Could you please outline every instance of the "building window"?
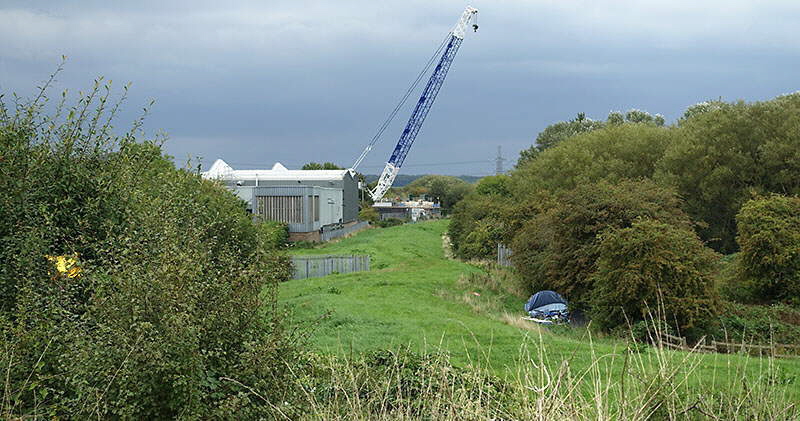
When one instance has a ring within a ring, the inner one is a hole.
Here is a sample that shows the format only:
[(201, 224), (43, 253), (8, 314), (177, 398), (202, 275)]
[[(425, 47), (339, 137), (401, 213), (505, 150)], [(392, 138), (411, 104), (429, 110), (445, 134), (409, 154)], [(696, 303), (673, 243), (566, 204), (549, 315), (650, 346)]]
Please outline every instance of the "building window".
[(264, 219), (287, 223), (294, 223), (296, 224), (304, 222), (303, 213), (303, 196), (257, 196), (257, 204), (258, 214)]
[(320, 199), (319, 195), (315, 195), (313, 198), (313, 215), (315, 223), (320, 221)]

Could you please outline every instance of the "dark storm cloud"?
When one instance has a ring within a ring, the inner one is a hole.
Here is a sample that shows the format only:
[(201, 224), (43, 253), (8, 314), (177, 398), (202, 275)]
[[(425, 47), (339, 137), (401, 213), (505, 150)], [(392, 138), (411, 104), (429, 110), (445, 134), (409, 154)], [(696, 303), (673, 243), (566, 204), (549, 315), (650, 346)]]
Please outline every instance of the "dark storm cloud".
[[(55, 68), (62, 53), (70, 57), (58, 85), (73, 91), (87, 88), (99, 74), (118, 83), (133, 82), (127, 120), (151, 97), (157, 101), (146, 124), (151, 133), (161, 128), (171, 136), (166, 149), (180, 161), (199, 155), (207, 163), (218, 157), (242, 166), (267, 166), (278, 159), (294, 167), (310, 160), (350, 164), (457, 18), (466, 3), (454, 1), (330, 2), (319, 1), (203, 2), (111, 2), (103, 1), (37, 2), (5, 2), (0, 9), (0, 91), (27, 94)], [(800, 9), (795, 1), (560, 1), (474, 1), (480, 11), (480, 33), (468, 35), (439, 98), (406, 163), (406, 173), (422, 172), (487, 174), (493, 167), (490, 161), (500, 144), (510, 159), (548, 124), (583, 112), (600, 119), (610, 111), (637, 107), (675, 119), (687, 105), (709, 98), (759, 100), (798, 89), (795, 74), (800, 46), (795, 28)], [(379, 172), (409, 113), (403, 112), (365, 163), (365, 172)]]

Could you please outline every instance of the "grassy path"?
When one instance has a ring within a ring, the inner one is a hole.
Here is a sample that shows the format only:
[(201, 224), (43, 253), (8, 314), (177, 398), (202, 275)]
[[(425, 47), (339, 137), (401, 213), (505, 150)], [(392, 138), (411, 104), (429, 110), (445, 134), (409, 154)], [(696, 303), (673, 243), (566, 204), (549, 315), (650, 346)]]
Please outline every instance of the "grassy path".
[[(296, 250), (293, 254), (370, 254), (372, 261), (372, 271), (287, 282), (281, 286), (280, 301), (292, 307), (295, 317), (306, 322), (314, 320), (313, 346), (322, 352), (345, 353), (408, 346), (419, 351), (431, 351), (441, 346), (450, 352), (454, 365), (482, 365), (502, 376), (516, 374), (523, 345), (531, 348), (534, 362), (544, 359), (547, 364), (555, 366), (568, 359), (571, 368), (581, 371), (601, 364), (606, 376), (618, 376), (622, 370), (626, 344), (614, 339), (591, 340), (586, 332), (575, 329), (560, 333), (518, 326), (517, 320), (522, 314), (522, 302), (514, 298), (504, 297), (457, 282), (463, 274), (481, 271), (465, 263), (444, 258), (441, 238), (446, 229), (447, 221), (436, 221), (383, 229), (369, 229), (349, 238), (314, 249)], [(702, 355), (668, 352), (668, 356), (678, 365), (694, 367), (688, 383), (693, 387), (719, 389), (721, 385), (746, 371), (754, 379), (765, 371), (767, 360), (714, 354)], [(774, 360), (779, 379), (770, 382), (783, 389), (793, 398), (800, 398), (800, 360)], [(505, 321), (495, 313), (480, 311), (482, 302), (499, 302), (504, 309), (517, 312)], [(651, 352), (646, 352), (639, 357), (655, 370), (660, 363)], [(472, 306), (465, 304), (464, 296), (474, 301)]]

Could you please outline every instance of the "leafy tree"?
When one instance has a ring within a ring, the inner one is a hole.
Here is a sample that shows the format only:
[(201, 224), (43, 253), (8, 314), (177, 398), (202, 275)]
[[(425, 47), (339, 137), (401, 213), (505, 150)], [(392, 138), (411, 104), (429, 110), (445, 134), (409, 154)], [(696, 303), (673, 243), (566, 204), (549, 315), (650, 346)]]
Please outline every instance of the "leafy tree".
[(743, 287), (750, 291), (755, 299), (762, 301), (777, 301), (800, 302), (800, 198), (774, 195), (767, 197), (747, 201), (737, 215), (738, 232), (737, 240), (741, 249), (736, 258), (737, 271)]
[(438, 200), (444, 210), (450, 210), (454, 205), (475, 188), (470, 184), (456, 177), (439, 175), (427, 175), (418, 179), (406, 186), (406, 190), (410, 192), (415, 192), (417, 196), (424, 194)]
[(649, 124), (654, 125), (660, 127), (664, 125), (665, 121), (664, 117), (659, 114), (653, 115), (645, 111), (634, 109), (632, 109), (625, 113), (625, 122), (635, 123), (642, 124)]
[(556, 123), (549, 126), (537, 136), (535, 143), (538, 150), (542, 151), (554, 146), (562, 141), (578, 134), (592, 131), (604, 127), (603, 121), (597, 121), (587, 118), (584, 113), (579, 113), (575, 119), (565, 122)]
[(612, 229), (599, 236), (597, 270), (591, 277), (595, 288), (592, 300), (592, 319), (602, 329), (611, 329), (651, 318), (665, 322), (682, 335), (692, 338), (699, 337), (717, 314), (720, 301), (712, 278), (719, 256), (703, 244), (691, 229), (648, 219), (636, 219), (630, 227)]
[(542, 152), (578, 135), (591, 132), (609, 126), (621, 125), (625, 123), (647, 124), (659, 127), (664, 126), (665, 120), (660, 114), (652, 115), (645, 111), (633, 109), (624, 114), (617, 112), (611, 112), (605, 122), (586, 118), (585, 113), (579, 113), (574, 120), (555, 123), (546, 127), (544, 131), (538, 134), (533, 146), (522, 151), (516, 166), (521, 167), (535, 158)]
[(687, 108), (682, 117), (681, 120), (682, 121), (692, 118), (700, 114), (711, 111), (719, 110), (725, 108), (729, 107), (729, 104), (720, 100), (713, 100), (711, 101), (706, 101), (695, 104)]
[(494, 176), (489, 176), (481, 178), (477, 183), (475, 187), (475, 192), (481, 195), (488, 196), (490, 195), (504, 197), (511, 197), (511, 180), (509, 176), (505, 175), (496, 175)]
[(330, 162), (326, 162), (322, 164), (315, 162), (311, 162), (304, 165), (301, 169), (304, 170), (341, 170), (346, 169)]
[(686, 201), (686, 209), (692, 218), (703, 224), (698, 231), (702, 239), (720, 252), (729, 253), (736, 251), (736, 215), (753, 191), (764, 193), (771, 192), (790, 195), (800, 193), (800, 130), (800, 94), (794, 94), (759, 103), (712, 104), (702, 112), (694, 112), (681, 121), (677, 134), (667, 147), (657, 169), (655, 178), (661, 183), (674, 186)]
[(691, 222), (679, 207), (681, 203), (674, 191), (659, 186), (649, 180), (635, 181), (624, 180), (613, 184), (606, 182), (581, 185), (573, 190), (565, 191), (549, 197), (543, 196), (537, 201), (539, 209), (533, 217), (523, 217), (521, 229), (516, 232), (510, 245), (513, 252), (511, 259), (521, 276), (531, 285), (533, 290), (550, 289), (560, 293), (578, 308), (588, 308), (591, 301), (600, 243), (604, 233), (610, 230), (628, 228), (639, 218), (649, 218), (683, 229), (691, 229)]
[(555, 123), (548, 126), (541, 132), (537, 136), (533, 145), (528, 149), (522, 151), (520, 158), (517, 163), (517, 168), (530, 161), (541, 152), (556, 145), (567, 139), (579, 134), (602, 128), (605, 123), (587, 118), (584, 113), (579, 113), (574, 120)]
[(541, 190), (555, 192), (572, 189), (582, 184), (593, 183), (603, 180), (613, 182), (625, 179), (648, 178), (652, 177), (665, 150), (675, 136), (673, 129), (641, 124), (612, 125), (576, 136), (558, 146), (542, 152), (538, 158), (518, 168), (512, 175), (512, 190), (516, 198), (522, 198)]

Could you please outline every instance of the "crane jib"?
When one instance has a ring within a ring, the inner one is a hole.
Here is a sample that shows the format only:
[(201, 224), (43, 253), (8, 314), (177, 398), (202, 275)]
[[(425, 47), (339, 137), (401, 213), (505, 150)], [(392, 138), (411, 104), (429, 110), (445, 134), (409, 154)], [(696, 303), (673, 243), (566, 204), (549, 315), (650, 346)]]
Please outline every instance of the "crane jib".
[(388, 162), (397, 168), (401, 167), (406, 157), (408, 152), (421, 128), (424, 121), (427, 116), (446, 77), (448, 71), (463, 40), (464, 39), (451, 35), (447, 45), (439, 61), (415, 107), (399, 140)]
[[(477, 10), (468, 6), (446, 40), (447, 44), (412, 113), (374, 189), (370, 191), (370, 195), (375, 202), (381, 200), (392, 185), (407, 155), (410, 148), (419, 132), (424, 121), (439, 92), (457, 52), (464, 38), (465, 30), (471, 19), (476, 18)], [(357, 160), (355, 166), (362, 161), (374, 143), (375, 137)], [(385, 123), (381, 128), (377, 136), (381, 134), (387, 123)], [(399, 108), (396, 107), (390, 118), (394, 116)], [(473, 24), (473, 29), (477, 31), (477, 24)], [(404, 98), (405, 99), (411, 91), (409, 90)], [(431, 57), (430, 64), (436, 55)], [(441, 43), (440, 48), (445, 44)]]

